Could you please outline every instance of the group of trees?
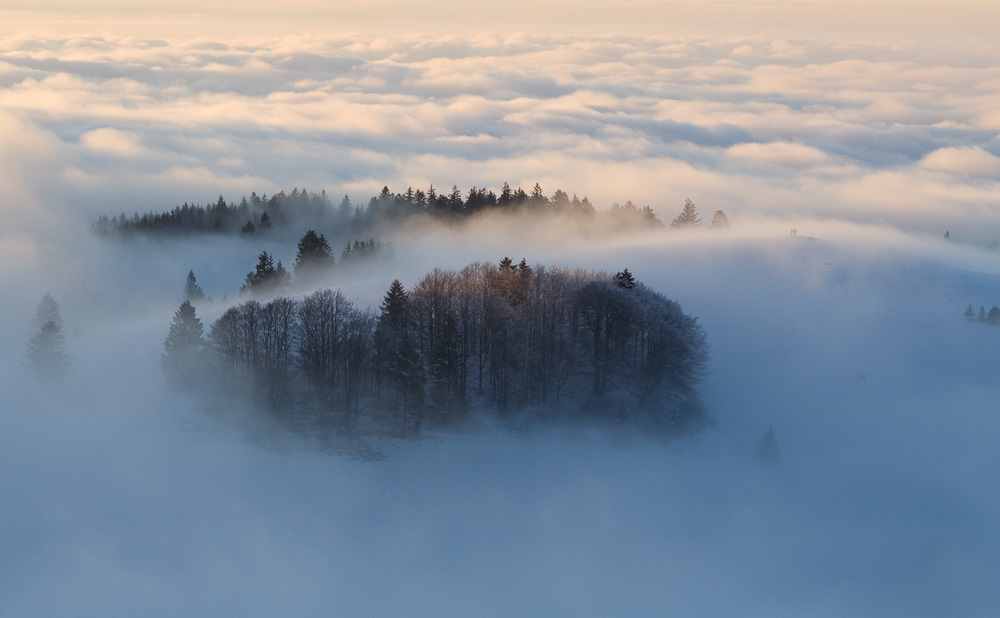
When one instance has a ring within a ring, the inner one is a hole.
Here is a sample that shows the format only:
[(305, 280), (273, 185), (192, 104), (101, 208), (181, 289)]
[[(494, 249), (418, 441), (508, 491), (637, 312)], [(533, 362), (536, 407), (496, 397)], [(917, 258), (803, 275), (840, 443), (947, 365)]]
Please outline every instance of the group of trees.
[[(298, 242), (296, 256), (293, 266), (293, 271), (289, 272), (279, 259), (275, 264), (273, 256), (265, 251), (260, 253), (253, 271), (247, 273), (240, 293), (249, 293), (258, 298), (266, 298), (288, 291), (294, 281), (299, 289), (304, 289), (321, 278), (338, 262), (329, 243), (323, 235), (309, 229)], [(341, 254), (339, 264), (344, 265), (358, 264), (377, 256), (385, 245), (372, 239), (365, 241), (356, 238), (352, 243), (348, 242)], [(194, 275), (192, 271), (189, 275), (189, 286)], [(197, 300), (189, 295), (188, 300)]]
[(407, 291), (399, 281), (392, 282), (377, 312), (356, 307), (339, 292), (321, 289), (300, 300), (280, 296), (265, 302), (253, 299), (228, 308), (209, 328), (207, 337), (190, 301), (179, 306), (163, 348), (162, 367), (174, 386), (211, 387), (247, 394), (281, 418), (312, 421), (316, 426), (352, 434), (370, 431), (400, 435), (417, 433), (425, 423), (447, 423), (464, 419), (475, 410), (490, 410), (501, 416), (578, 416), (633, 423), (665, 431), (679, 431), (705, 420), (695, 391), (707, 361), (706, 337), (699, 324), (675, 303), (642, 285), (626, 269), (613, 276), (552, 268), (535, 268), (506, 259), (497, 264), (475, 263), (458, 272), (435, 269)]
[[(687, 198), (680, 214), (672, 220), (670, 227), (674, 229), (692, 229), (700, 227), (702, 222), (694, 203)], [(714, 215), (710, 224), (710, 228), (717, 229), (724, 229), (729, 227), (729, 221), (727, 215), (721, 210), (717, 210)]]
[[(426, 216), (445, 221), (461, 220), (486, 212), (498, 212), (537, 217), (548, 215), (573, 216), (593, 221), (609, 230), (662, 228), (663, 224), (650, 206), (639, 207), (630, 202), (612, 204), (608, 210), (598, 212), (585, 195), (582, 199), (558, 189), (549, 197), (536, 182), (530, 193), (505, 183), (499, 193), (489, 189), (473, 187), (464, 194), (456, 185), (441, 194), (432, 185), (426, 190), (409, 188), (401, 193), (394, 193), (386, 187), (364, 205), (353, 205), (346, 195), (336, 208), (324, 191), (318, 194), (296, 189), (287, 194), (283, 191), (269, 197), (253, 194), (236, 202), (227, 202), (223, 196), (207, 206), (183, 204), (167, 212), (99, 217), (94, 227), (98, 233), (109, 235), (211, 233), (229, 233), (254, 234), (304, 218), (319, 222), (339, 232), (368, 233), (381, 225), (398, 224), (413, 216)], [(671, 227), (695, 227), (702, 224), (689, 199), (681, 216), (674, 220)], [(718, 210), (710, 226), (724, 227), (729, 224), (723, 212)]]
[(348, 199), (345, 213), (343, 207), (333, 210), (331, 201), (324, 191), (315, 193), (304, 190), (293, 189), (291, 193), (280, 192), (268, 197), (252, 193), (249, 198), (245, 196), (238, 202), (227, 202), (221, 194), (216, 201), (207, 205), (191, 205), (187, 203), (163, 213), (148, 212), (140, 215), (137, 211), (130, 216), (124, 213), (110, 218), (106, 215), (100, 216), (94, 226), (95, 231), (104, 235), (118, 234), (123, 235), (148, 234), (153, 235), (178, 235), (196, 233), (235, 233), (252, 234), (276, 224), (281, 225), (300, 217), (337, 216), (348, 223), (354, 215)]
[(969, 304), (963, 315), (971, 322), (978, 322), (996, 326), (1000, 324), (1000, 307), (994, 305), (987, 311), (984, 306), (981, 306), (978, 313), (974, 310), (972, 304)]

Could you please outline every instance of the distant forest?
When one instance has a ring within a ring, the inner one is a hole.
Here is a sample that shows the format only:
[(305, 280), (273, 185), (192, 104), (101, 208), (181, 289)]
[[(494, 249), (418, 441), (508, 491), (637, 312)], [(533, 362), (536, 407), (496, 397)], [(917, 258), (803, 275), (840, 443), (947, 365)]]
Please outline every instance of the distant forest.
[(398, 280), (392, 282), (377, 311), (356, 307), (339, 292), (323, 289), (301, 298), (250, 299), (228, 308), (205, 332), (194, 303), (186, 299), (177, 310), (164, 343), (161, 364), (169, 383), (176, 388), (207, 391), (230, 399), (243, 395), (291, 426), (309, 427), (325, 435), (418, 435), (423, 428), (464, 422), (480, 412), (511, 421), (585, 419), (634, 426), (670, 435), (693, 429), (708, 421), (695, 389), (705, 373), (708, 353), (705, 331), (674, 302), (636, 281), (627, 269), (614, 275), (532, 266), (506, 258), (497, 264), (474, 263), (459, 271), (435, 269), (408, 291)]
[[(504, 183), (501, 192), (473, 187), (465, 195), (455, 186), (448, 192), (439, 194), (432, 185), (427, 191), (408, 189), (402, 193), (393, 193), (386, 187), (366, 204), (356, 205), (346, 196), (335, 206), (325, 191), (318, 193), (295, 189), (288, 193), (282, 191), (271, 196), (252, 194), (236, 202), (227, 202), (223, 195), (210, 205), (192, 205), (185, 203), (169, 211), (101, 216), (94, 225), (96, 232), (106, 235), (176, 235), (200, 233), (233, 234), (253, 234), (300, 220), (321, 221), (337, 230), (365, 234), (385, 223), (397, 223), (413, 216), (427, 216), (440, 221), (460, 221), (485, 212), (515, 213), (522, 216), (566, 215), (605, 221), (607, 229), (628, 229), (663, 228), (664, 225), (649, 206), (638, 207), (628, 200), (623, 204), (615, 203), (606, 211), (597, 211), (585, 195), (582, 199), (557, 189), (549, 198), (537, 183), (530, 193)], [(702, 223), (689, 199), (680, 220), (675, 219), (672, 227), (685, 227)], [(729, 223), (722, 211), (717, 211), (711, 227), (724, 227)]]

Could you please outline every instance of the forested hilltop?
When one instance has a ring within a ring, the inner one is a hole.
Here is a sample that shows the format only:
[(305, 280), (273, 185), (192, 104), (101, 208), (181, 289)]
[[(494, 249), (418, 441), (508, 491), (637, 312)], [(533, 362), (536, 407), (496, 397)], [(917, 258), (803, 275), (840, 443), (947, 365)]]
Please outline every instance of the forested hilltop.
[(408, 291), (398, 280), (392, 282), (377, 311), (352, 305), (340, 292), (322, 289), (302, 298), (250, 299), (229, 308), (205, 330), (193, 304), (187, 300), (177, 309), (163, 348), (162, 367), (171, 386), (202, 390), (228, 398), (246, 396), (275, 417), (298, 427), (309, 427), (325, 435), (415, 435), (428, 426), (445, 426), (485, 415), (501, 419), (550, 421), (572, 419), (624, 423), (669, 435), (693, 429), (708, 421), (695, 390), (705, 371), (708, 353), (705, 334), (696, 319), (683, 313), (679, 305), (635, 280), (627, 269), (614, 275), (516, 264), (506, 257), (498, 264), (474, 263), (458, 272), (434, 269)]
[[(217, 234), (253, 234), (297, 222), (306, 221), (346, 233), (366, 234), (384, 225), (395, 225), (414, 217), (429, 217), (434, 220), (449, 222), (461, 221), (485, 213), (515, 214), (521, 217), (567, 216), (599, 224), (602, 230), (656, 229), (665, 227), (650, 206), (638, 207), (630, 201), (612, 204), (608, 210), (596, 210), (585, 195), (582, 199), (557, 189), (549, 198), (536, 183), (530, 194), (519, 188), (513, 189), (505, 182), (499, 194), (491, 190), (473, 187), (464, 195), (455, 185), (448, 193), (437, 193), (433, 185), (426, 191), (409, 188), (404, 193), (392, 193), (387, 186), (365, 204), (354, 205), (347, 195), (335, 206), (325, 191), (318, 193), (295, 189), (288, 193), (282, 191), (271, 196), (252, 194), (233, 203), (222, 196), (209, 205), (180, 205), (169, 211), (101, 216), (93, 227), (98, 233), (108, 235), (172, 235), (208, 233)], [(685, 205), (680, 222), (681, 226), (701, 225), (690, 199)], [(729, 224), (722, 211), (717, 211), (711, 227), (722, 227)]]

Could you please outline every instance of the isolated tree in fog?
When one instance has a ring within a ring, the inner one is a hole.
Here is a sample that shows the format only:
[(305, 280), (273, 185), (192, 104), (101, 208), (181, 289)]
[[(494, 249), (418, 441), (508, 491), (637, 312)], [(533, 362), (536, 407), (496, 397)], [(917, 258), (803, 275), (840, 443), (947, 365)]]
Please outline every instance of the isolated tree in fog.
[(184, 294), (184, 299), (192, 303), (196, 303), (205, 300), (205, 294), (203, 290), (197, 282), (193, 270), (191, 270), (187, 277)]
[(330, 245), (322, 234), (318, 234), (313, 230), (309, 230), (303, 236), (298, 243), (296, 258), (293, 267), (293, 271), (296, 278), (306, 277), (320, 272), (334, 265), (335, 259)]
[(50, 321), (55, 322), (61, 329), (63, 326), (59, 306), (50, 294), (46, 293), (36, 308), (36, 312), (32, 327), (36, 330), (40, 330), (44, 325)]
[(241, 292), (249, 292), (255, 296), (270, 296), (278, 293), (287, 286), (290, 276), (279, 261), (276, 266), (271, 255), (265, 251), (258, 255), (258, 261), (254, 271), (247, 274), (244, 284), (241, 288)]
[(27, 357), (27, 369), (37, 377), (52, 380), (62, 379), (69, 371), (70, 359), (65, 350), (65, 340), (59, 306), (50, 294), (46, 294), (36, 309), (34, 325), (37, 330), (28, 342)]
[(721, 210), (717, 210), (714, 215), (710, 224), (710, 227), (716, 229), (725, 228), (729, 228), (729, 222), (728, 218), (725, 213)]
[(678, 216), (674, 218), (671, 224), (671, 228), (682, 229), (688, 229), (698, 227), (702, 224), (694, 204), (690, 199), (686, 199), (682, 211)]
[(197, 317), (195, 309), (190, 300), (185, 300), (176, 310), (164, 344), (164, 348), (161, 358), (161, 367), (171, 387), (178, 388), (192, 386), (203, 374), (203, 356), (205, 348), (204, 331), (201, 320)]

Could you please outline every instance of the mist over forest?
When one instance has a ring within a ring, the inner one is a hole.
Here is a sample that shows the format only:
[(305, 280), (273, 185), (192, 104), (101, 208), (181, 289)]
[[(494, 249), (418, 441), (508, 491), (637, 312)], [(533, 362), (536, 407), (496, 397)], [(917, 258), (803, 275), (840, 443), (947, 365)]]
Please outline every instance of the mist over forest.
[[(262, 28), (266, 7), (232, 22), (247, 32), (185, 35), (189, 4), (180, 2), (162, 33), (142, 10), (94, 24), (36, 26), (26, 8), (0, 28), (0, 277), (4, 300), (0, 332), (0, 616), (377, 615), (993, 616), (1000, 605), (996, 415), (1000, 290), (1000, 160), (995, 43), (955, 26), (924, 38), (918, 28), (953, 23), (922, 5), (890, 35), (853, 37), (849, 24), (808, 37), (780, 25), (814, 13), (794, 2), (772, 36), (723, 24), (688, 35), (650, 6), (664, 32), (647, 34), (635, 6), (607, 33), (494, 33), (472, 14), (469, 31), (441, 22), (448, 35), (347, 32), (350, 20), (321, 34)], [(325, 306), (358, 336), (326, 349), (357, 351), (360, 374), (311, 372), (304, 340)], [(251, 337), (226, 325), (263, 326), (280, 313), (289, 339)], [(182, 325), (197, 315), (204, 339), (177, 355)], [(224, 23), (212, 9), (203, 9), (199, 28)], [(695, 9), (678, 7), (677, 23), (697, 22)], [(296, 361), (281, 365), (263, 353), (281, 349)], [(954, 24), (976, 21), (959, 7)]]

